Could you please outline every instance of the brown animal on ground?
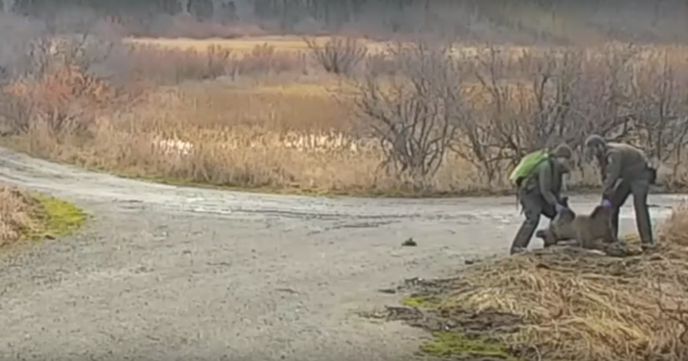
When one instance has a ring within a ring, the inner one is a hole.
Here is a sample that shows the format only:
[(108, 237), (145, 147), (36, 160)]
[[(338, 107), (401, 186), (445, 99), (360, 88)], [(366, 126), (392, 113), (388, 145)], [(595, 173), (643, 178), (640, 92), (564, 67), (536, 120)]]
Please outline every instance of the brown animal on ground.
[(597, 206), (590, 215), (577, 215), (569, 208), (557, 215), (552, 221), (547, 229), (537, 231), (536, 236), (544, 241), (545, 247), (549, 247), (565, 241), (572, 241), (566, 243), (571, 243), (586, 249), (605, 251), (610, 244), (617, 242), (613, 228), (612, 221), (613, 209), (601, 206)]

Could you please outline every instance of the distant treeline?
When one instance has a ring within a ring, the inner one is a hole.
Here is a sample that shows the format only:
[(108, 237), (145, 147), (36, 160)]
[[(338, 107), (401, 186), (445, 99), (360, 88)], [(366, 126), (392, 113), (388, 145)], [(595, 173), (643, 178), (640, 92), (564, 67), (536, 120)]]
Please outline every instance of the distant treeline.
[[(187, 12), (200, 20), (210, 20), (224, 22), (249, 22), (257, 24), (267, 22), (287, 30), (314, 24), (330, 29), (347, 24), (362, 24), (394, 31), (411, 31), (426, 30), (431, 27), (449, 27), (455, 32), (469, 32), (481, 26), (502, 26), (506, 29), (528, 32), (550, 31), (565, 33), (587, 28), (602, 29), (606, 32), (628, 33), (634, 36), (646, 36), (650, 34), (684, 34), (688, 29), (688, 2), (683, 0), (446, 0), (3, 0), (12, 3), (13, 12), (29, 15), (44, 16), (52, 14), (57, 10), (76, 6), (89, 8), (102, 16), (143, 18), (164, 15), (174, 15)], [(558, 24), (575, 24), (563, 26)]]

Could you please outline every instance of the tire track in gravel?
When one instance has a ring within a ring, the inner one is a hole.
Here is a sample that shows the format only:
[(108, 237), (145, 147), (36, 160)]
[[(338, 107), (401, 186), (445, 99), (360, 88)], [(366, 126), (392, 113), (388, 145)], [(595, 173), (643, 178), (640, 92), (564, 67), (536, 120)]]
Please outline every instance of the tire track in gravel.
[[(377, 323), (357, 317), (355, 312), (398, 301), (398, 296), (376, 292), (405, 278), (445, 276), (468, 259), (506, 253), (510, 241), (521, 220), (513, 197), (416, 200), (335, 198), (269, 195), (169, 186), (125, 179), (43, 161), (0, 148), (0, 182), (18, 185), (73, 201), (95, 216), (81, 233), (66, 240), (50, 241), (13, 258), (1, 261), (0, 285), (0, 359), (68, 359), (119, 360), (127, 357), (139, 360), (326, 360), (412, 360), (423, 332), (395, 323)], [(656, 220), (664, 216), (680, 195), (652, 195), (652, 215)], [(594, 196), (573, 196), (571, 203), (576, 210), (592, 209), (598, 198)], [(632, 207), (627, 205), (622, 213), (622, 228), (634, 230)], [(401, 242), (413, 236), (419, 247), (400, 247)]]

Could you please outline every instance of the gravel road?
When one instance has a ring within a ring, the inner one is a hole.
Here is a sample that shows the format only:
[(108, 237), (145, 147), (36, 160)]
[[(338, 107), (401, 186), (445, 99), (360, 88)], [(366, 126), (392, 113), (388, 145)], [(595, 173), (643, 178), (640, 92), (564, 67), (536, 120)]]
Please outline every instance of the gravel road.
[[(513, 197), (424, 200), (327, 198), (254, 194), (168, 186), (130, 180), (39, 160), (0, 148), (0, 182), (18, 185), (73, 201), (94, 217), (78, 236), (48, 242), (0, 263), (0, 359), (183, 360), (411, 360), (423, 333), (397, 323), (383, 323), (357, 317), (357, 312), (398, 302), (400, 296), (378, 292), (408, 277), (443, 277), (469, 259), (505, 253), (521, 219)], [(651, 197), (653, 218), (663, 217), (679, 196), (655, 195)], [(575, 210), (589, 211), (597, 200), (595, 196), (573, 196), (571, 203)], [(621, 224), (627, 230), (634, 230), (631, 201), (623, 210)], [(400, 247), (409, 236), (418, 242), (418, 247)]]

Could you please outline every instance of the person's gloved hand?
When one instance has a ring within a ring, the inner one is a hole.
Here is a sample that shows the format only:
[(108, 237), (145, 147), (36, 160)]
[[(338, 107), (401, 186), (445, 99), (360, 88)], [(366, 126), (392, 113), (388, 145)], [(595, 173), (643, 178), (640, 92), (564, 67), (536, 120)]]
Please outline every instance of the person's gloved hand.
[(556, 204), (555, 207), (555, 209), (557, 213), (558, 214), (567, 209), (567, 207), (561, 204)]
[(612, 201), (610, 201), (606, 199), (604, 199), (601, 204), (604, 207), (608, 208), (612, 208), (613, 206), (611, 202)]

